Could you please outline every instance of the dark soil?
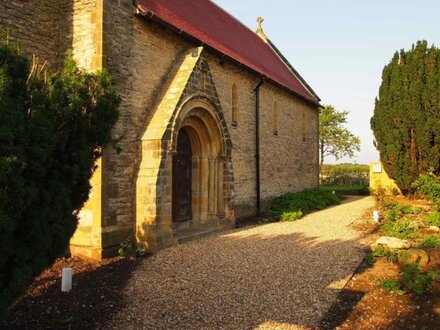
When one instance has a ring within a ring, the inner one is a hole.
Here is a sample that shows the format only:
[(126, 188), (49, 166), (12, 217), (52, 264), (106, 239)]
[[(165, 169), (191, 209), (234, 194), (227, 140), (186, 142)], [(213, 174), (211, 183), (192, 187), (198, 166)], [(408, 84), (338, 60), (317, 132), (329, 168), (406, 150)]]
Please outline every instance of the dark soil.
[[(18, 300), (10, 309), (0, 326), (1, 329), (92, 329), (97, 328), (111, 315), (122, 307), (124, 303), (121, 299), (121, 293), (131, 273), (142, 259), (123, 259), (119, 258), (107, 259), (100, 262), (87, 261), (76, 258), (63, 259), (58, 260), (53, 266), (42, 273), (33, 283), (25, 295)], [(61, 292), (61, 277), (62, 269), (68, 267), (73, 268), (73, 290), (68, 293)]]

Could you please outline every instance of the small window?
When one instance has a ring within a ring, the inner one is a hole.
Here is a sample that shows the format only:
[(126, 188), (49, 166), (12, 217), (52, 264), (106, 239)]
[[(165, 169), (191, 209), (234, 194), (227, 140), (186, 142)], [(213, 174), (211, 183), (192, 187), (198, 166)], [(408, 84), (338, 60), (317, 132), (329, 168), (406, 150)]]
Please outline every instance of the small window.
[(278, 115), (279, 117), (278, 110), (278, 105), (276, 101), (275, 101), (273, 105), (272, 118), (273, 135), (278, 136), (278, 131), (279, 129), (278, 124), (279, 120)]
[(202, 72), (202, 77), (203, 91), (205, 92), (207, 91), (208, 83), (208, 75), (207, 70), (203, 69)]
[(236, 84), (233, 84), (232, 89), (232, 125), (233, 127), (237, 127), (238, 125), (238, 93)]

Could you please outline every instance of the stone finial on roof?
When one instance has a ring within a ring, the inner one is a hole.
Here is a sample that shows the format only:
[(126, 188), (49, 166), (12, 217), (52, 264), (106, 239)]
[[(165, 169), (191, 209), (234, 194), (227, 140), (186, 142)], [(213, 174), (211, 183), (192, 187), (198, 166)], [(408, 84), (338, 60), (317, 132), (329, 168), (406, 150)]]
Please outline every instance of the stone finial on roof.
[(258, 25), (256, 32), (256, 34), (266, 42), (267, 42), (268, 39), (264, 32), (262, 26), (263, 21), (264, 23), (264, 18), (260, 16), (259, 16), (256, 21), (257, 21)]

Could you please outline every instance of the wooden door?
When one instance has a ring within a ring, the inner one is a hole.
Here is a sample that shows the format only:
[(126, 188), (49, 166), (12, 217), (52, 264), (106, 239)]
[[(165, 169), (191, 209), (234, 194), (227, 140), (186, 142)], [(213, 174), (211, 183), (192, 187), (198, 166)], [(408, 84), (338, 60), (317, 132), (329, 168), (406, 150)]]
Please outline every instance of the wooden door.
[(177, 150), (173, 158), (173, 165), (172, 202), (173, 206), (172, 211), (173, 222), (180, 222), (192, 219), (192, 189), (191, 185), (192, 181), (192, 155), (191, 144), (188, 136), (184, 130), (180, 130), (178, 135), (177, 144)]

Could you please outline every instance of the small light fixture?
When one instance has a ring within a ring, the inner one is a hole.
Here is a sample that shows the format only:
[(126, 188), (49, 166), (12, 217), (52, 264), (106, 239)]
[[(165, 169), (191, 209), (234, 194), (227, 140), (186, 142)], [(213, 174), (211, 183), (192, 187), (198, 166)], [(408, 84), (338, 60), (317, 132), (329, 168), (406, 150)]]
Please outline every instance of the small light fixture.
[(380, 222), (379, 221), (379, 212), (378, 210), (374, 210), (373, 213), (373, 221), (376, 223)]
[(61, 291), (64, 292), (68, 292), (72, 290), (72, 268), (63, 268), (62, 272)]

